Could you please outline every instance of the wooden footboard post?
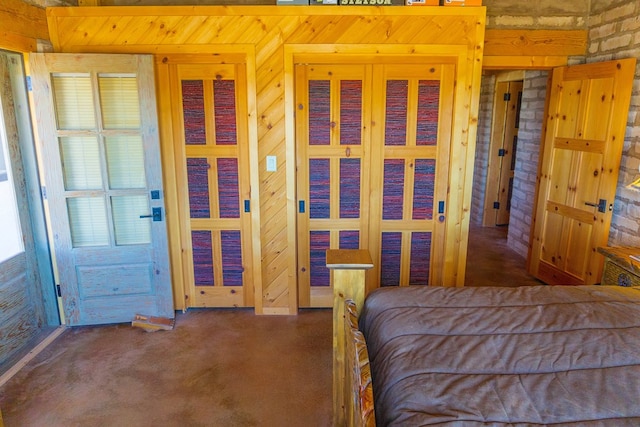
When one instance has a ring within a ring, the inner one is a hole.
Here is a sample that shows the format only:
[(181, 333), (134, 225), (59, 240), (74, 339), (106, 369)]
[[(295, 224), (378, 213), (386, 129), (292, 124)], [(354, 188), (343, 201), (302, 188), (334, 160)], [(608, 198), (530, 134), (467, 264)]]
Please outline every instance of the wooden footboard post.
[(328, 250), (326, 254), (327, 268), (331, 269), (331, 282), (334, 291), (333, 306), (333, 396), (334, 426), (339, 427), (346, 425), (345, 408), (345, 399), (351, 398), (345, 392), (345, 356), (346, 346), (344, 328), (343, 324), (345, 320), (344, 303), (345, 299), (351, 299), (356, 303), (357, 309), (361, 310), (365, 295), (365, 271), (373, 267), (372, 259), (368, 250)]

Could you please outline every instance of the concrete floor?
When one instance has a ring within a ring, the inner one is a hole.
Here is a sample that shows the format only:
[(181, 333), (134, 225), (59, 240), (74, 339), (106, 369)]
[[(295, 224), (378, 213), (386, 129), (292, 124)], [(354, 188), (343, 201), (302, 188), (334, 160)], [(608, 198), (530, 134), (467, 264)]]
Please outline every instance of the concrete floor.
[[(255, 316), (252, 309), (200, 309), (177, 315), (175, 330), (149, 333), (126, 324), (68, 329), (41, 353), (0, 388), (0, 405), (6, 427), (41, 426), (298, 426), (330, 426), (332, 405), (331, 310), (301, 310), (298, 316)], [(470, 286), (510, 286), (539, 284), (524, 272), (525, 260), (506, 247), (506, 229), (488, 229), (472, 228), (469, 249), (467, 281)]]
[(297, 317), (255, 316), (252, 309), (201, 310), (178, 314), (174, 331), (148, 332), (126, 325), (72, 328), (68, 330), (0, 389), (0, 405), (6, 426), (329, 426), (331, 422), (332, 365), (331, 352), (331, 310), (303, 310)]
[(520, 286), (539, 285), (543, 283), (526, 272), (526, 259), (515, 252), (507, 246), (508, 227), (486, 227), (472, 226), (470, 230), (466, 273), (465, 278), (466, 286)]

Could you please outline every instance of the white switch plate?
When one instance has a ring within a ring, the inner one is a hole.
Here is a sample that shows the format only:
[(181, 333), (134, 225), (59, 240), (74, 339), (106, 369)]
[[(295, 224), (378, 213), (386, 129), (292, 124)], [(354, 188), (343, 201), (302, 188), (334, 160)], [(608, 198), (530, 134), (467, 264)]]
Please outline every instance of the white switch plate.
[(271, 172), (275, 172), (277, 169), (277, 163), (276, 156), (267, 156), (266, 159), (266, 171)]

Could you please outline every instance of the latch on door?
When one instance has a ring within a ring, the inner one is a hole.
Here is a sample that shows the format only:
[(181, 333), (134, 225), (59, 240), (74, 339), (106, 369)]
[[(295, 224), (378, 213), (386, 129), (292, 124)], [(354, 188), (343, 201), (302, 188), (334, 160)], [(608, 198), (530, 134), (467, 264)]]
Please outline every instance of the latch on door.
[(162, 221), (162, 208), (160, 207), (153, 207), (152, 210), (152, 214), (148, 215), (140, 215), (140, 218), (152, 218), (152, 220), (156, 222), (161, 221)]
[(597, 207), (599, 212), (604, 213), (606, 212), (607, 202), (605, 199), (599, 199), (599, 201), (596, 205), (596, 203), (585, 202), (585, 205), (595, 207)]

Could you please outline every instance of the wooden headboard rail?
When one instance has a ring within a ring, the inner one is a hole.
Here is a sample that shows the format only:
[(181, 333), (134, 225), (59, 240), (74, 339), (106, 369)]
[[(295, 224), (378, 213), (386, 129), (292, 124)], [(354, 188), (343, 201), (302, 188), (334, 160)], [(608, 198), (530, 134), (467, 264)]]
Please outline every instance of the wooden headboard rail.
[[(358, 313), (362, 308), (365, 295), (365, 271), (374, 267), (369, 250), (327, 250), (326, 255), (326, 265), (331, 271), (331, 282), (333, 289), (333, 407), (335, 426), (375, 425), (373, 414), (373, 398), (369, 375), (368, 385), (365, 377), (363, 385), (362, 374), (368, 373), (368, 356), (363, 336), (357, 328)], [(363, 400), (372, 402), (360, 404)], [(367, 413), (361, 414), (361, 408)]]
[(344, 393), (344, 410), (346, 425), (350, 426), (375, 427), (375, 417), (372, 380), (367, 347), (363, 333), (358, 328), (358, 310), (353, 300), (347, 298), (345, 305), (344, 327), (346, 340), (345, 353), (345, 382), (343, 387)]

